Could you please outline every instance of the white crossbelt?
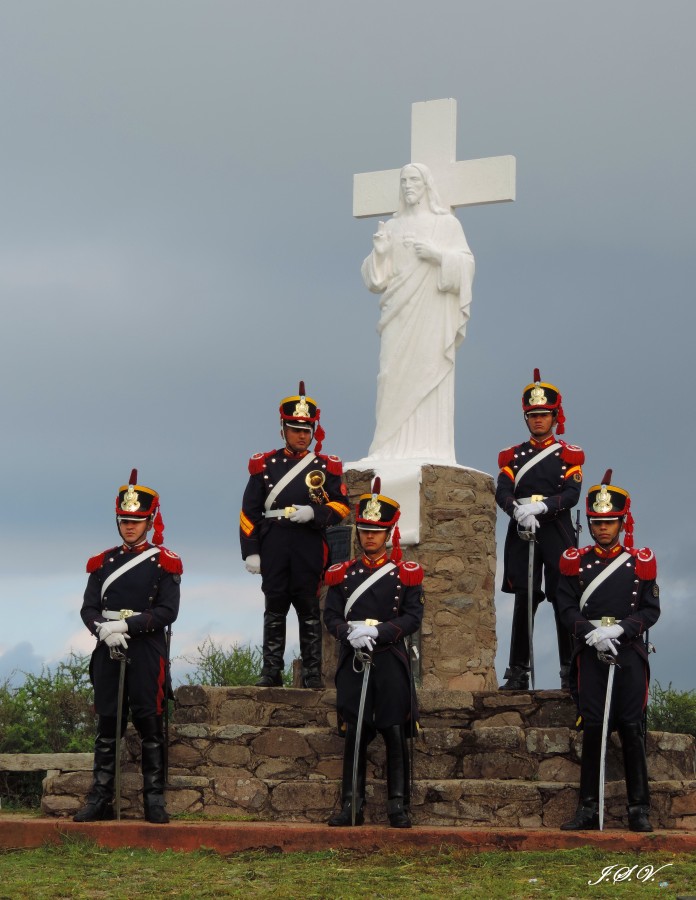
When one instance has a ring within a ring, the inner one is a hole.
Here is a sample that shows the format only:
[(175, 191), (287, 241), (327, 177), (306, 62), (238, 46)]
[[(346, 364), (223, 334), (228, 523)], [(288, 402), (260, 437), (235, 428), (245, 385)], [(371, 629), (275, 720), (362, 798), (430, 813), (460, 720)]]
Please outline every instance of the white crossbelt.
[(106, 579), (102, 585), (101, 592), (101, 598), (102, 600), (109, 586), (119, 577), (129, 570), (140, 564), (160, 552), (160, 547), (153, 547), (148, 550), (139, 553), (122, 566), (110, 574)]
[(346, 620), (350, 610), (360, 596), (379, 579), (396, 568), (395, 564), (390, 562), (379, 568), (360, 585), (353, 592), (348, 599), (344, 612), (344, 617)]
[(631, 555), (624, 551), (610, 564), (586, 587), (581, 596), (579, 604), (580, 611), (582, 611), (589, 598), (596, 588), (608, 578), (612, 574), (626, 562), (631, 559)]
[(284, 516), (284, 511), (274, 511), (269, 513), (271, 507), (282, 490), (297, 476), (316, 460), (315, 454), (309, 454), (289, 470), (277, 483), (269, 493), (264, 503), (265, 517), (278, 517), (278, 513), (281, 512)]
[(559, 444), (554, 442), (531, 459), (527, 461), (517, 473), (515, 477), (515, 486), (519, 483), (520, 479), (532, 468), (548, 456), (558, 451), (559, 449)]

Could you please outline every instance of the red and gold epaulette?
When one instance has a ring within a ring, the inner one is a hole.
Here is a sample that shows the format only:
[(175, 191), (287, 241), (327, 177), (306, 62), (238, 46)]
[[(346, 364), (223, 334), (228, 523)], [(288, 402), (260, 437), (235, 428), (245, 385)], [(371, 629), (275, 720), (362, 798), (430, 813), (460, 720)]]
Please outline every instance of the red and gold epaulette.
[(88, 561), (86, 565), (86, 571), (90, 574), (96, 571), (103, 565), (105, 557), (109, 551), (103, 551), (103, 552), (92, 557)]
[(343, 580), (347, 569), (351, 563), (349, 562), (342, 562), (329, 567), (325, 574), (324, 581), (329, 586), (334, 586), (340, 584)]
[(424, 570), (416, 561), (403, 561), (398, 564), (399, 573), (399, 577), (402, 583), (407, 586), (414, 586), (422, 583), (424, 576)]
[(159, 565), (167, 572), (180, 575), (183, 573), (183, 564), (181, 558), (175, 553), (164, 547), (160, 547), (160, 553), (158, 559)]
[(342, 460), (338, 456), (333, 455), (315, 454), (318, 458), (325, 462), (327, 470), (330, 474), (340, 476), (343, 472)]
[(638, 550), (633, 549), (629, 551), (635, 559), (635, 571), (638, 578), (647, 581), (656, 579), (657, 575), (657, 564), (655, 554), (650, 548), (645, 547)]
[(569, 576), (576, 576), (579, 574), (581, 558), (588, 553), (592, 549), (592, 545), (587, 546), (579, 549), (574, 547), (568, 548), (562, 555), (560, 559), (559, 568), (561, 574)]
[(260, 474), (266, 468), (266, 459), (274, 455), (274, 451), (270, 451), (266, 453), (257, 453), (251, 456), (249, 460), (248, 467), (249, 473), (252, 475)]
[(559, 441), (562, 447), (560, 456), (563, 461), (573, 465), (583, 465), (585, 461), (585, 454), (580, 446), (567, 444), (563, 441)]
[(498, 465), (501, 470), (510, 464), (514, 458), (515, 451), (517, 448), (517, 446), (513, 446), (500, 451), (498, 458)]

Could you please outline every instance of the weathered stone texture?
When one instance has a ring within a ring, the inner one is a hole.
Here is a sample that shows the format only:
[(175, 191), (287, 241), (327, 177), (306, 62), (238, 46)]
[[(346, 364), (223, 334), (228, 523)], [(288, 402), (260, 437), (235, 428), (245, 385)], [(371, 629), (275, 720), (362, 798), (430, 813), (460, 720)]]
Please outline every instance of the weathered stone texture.
[[(420, 640), (420, 673), (423, 686), (429, 689), (446, 688), (480, 690), (494, 690), (497, 686), (494, 664), (496, 645), (493, 575), (496, 561), (494, 482), (490, 475), (472, 470), (448, 466), (426, 465), (421, 469), (421, 531), (419, 545), (404, 548), (404, 558), (418, 561), (425, 569), (424, 592), (426, 597)], [(347, 470), (346, 480), (352, 507), (360, 494), (368, 492), (374, 473)]]

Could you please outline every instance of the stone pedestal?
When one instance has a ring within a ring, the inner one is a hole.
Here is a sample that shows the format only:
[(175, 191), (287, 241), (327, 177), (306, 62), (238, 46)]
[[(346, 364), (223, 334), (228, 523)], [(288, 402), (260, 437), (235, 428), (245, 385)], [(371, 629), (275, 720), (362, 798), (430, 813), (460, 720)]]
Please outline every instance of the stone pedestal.
[[(479, 471), (459, 467), (425, 465), (420, 468), (419, 543), (403, 548), (404, 558), (419, 562), (425, 570), (424, 588), (425, 598), (424, 618), (420, 636), (420, 680), (422, 688), (473, 691), (498, 689), (494, 665), (496, 652), (496, 629), (494, 594), (496, 564), (494, 483), (492, 477)], [(369, 491), (374, 476), (380, 472), (348, 468), (345, 475), (351, 505), (354, 510), (359, 495)], [(325, 678), (331, 679), (335, 670), (335, 641), (329, 636), (324, 637)]]

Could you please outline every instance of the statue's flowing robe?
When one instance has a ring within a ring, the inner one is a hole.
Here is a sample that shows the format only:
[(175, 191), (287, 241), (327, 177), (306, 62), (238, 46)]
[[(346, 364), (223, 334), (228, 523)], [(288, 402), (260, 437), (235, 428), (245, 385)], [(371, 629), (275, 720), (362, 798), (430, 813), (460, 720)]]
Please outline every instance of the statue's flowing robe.
[[(428, 458), (455, 464), (454, 435), (454, 372), (455, 352), (465, 335), (472, 296), (471, 289), (474, 273), (474, 260), (459, 222), (453, 215), (428, 213), (417, 217), (396, 215), (383, 226), (391, 239), (389, 250), (384, 254), (371, 253), (363, 263), (361, 272), (366, 285), (373, 293), (381, 293), (379, 331), (381, 336), (380, 367), (378, 378), (375, 434), (368, 456), (375, 459), (403, 459)], [(441, 265), (418, 258), (413, 247), (413, 240), (430, 240), (442, 254)]]

